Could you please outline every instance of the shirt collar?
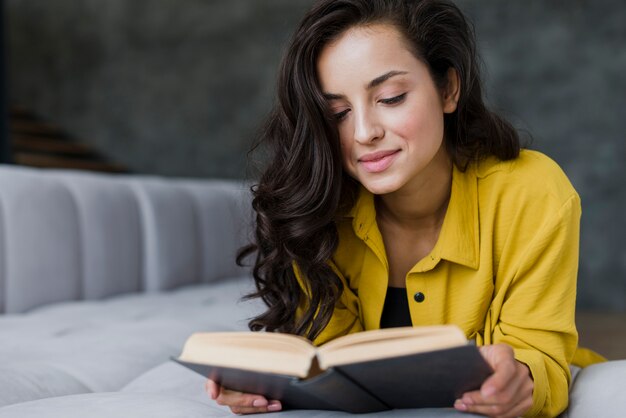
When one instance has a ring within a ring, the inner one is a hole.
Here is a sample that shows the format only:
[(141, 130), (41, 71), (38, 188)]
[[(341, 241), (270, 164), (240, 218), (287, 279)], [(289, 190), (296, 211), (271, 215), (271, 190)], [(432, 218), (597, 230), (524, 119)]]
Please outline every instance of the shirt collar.
[[(479, 229), (478, 206), (477, 179), (474, 165), (470, 165), (465, 172), (460, 171), (454, 164), (450, 199), (440, 234), (437, 242), (431, 253), (431, 260), (436, 263), (440, 258), (472, 268), (477, 270), (479, 263)], [(376, 212), (374, 202), (374, 196), (361, 185), (357, 201), (347, 216), (352, 218), (352, 226), (355, 233), (363, 241), (371, 229), (375, 228), (376, 235), (380, 236), (376, 223)]]
[(358, 197), (355, 204), (347, 216), (353, 218), (352, 222), (352, 226), (355, 233), (358, 236), (362, 239), (372, 227), (374, 227), (376, 223), (376, 213), (373, 194), (368, 191), (365, 187), (360, 186)]
[(450, 200), (440, 235), (433, 251), (434, 255), (458, 264), (477, 269), (479, 265), (479, 227), (477, 178), (474, 165), (470, 165), (463, 173), (454, 165)]

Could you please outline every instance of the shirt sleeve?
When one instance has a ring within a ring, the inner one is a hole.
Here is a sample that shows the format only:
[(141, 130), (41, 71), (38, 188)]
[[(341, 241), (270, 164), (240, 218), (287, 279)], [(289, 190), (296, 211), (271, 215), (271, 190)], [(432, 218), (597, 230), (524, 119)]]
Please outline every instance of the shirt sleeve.
[[(534, 381), (533, 406), (525, 416), (530, 417), (556, 416), (567, 407), (569, 382), (571, 378), (569, 367), (577, 346), (578, 337), (575, 325), (575, 308), (579, 242), (580, 201), (577, 195), (573, 195), (559, 208), (547, 216), (529, 242), (513, 242), (508, 251), (517, 252), (515, 260), (501, 277), (496, 277), (496, 287), (488, 321), (492, 323), (491, 336), (485, 336), (485, 343), (505, 343), (513, 347), (516, 359), (529, 367)], [(534, 212), (524, 216), (537, 216)]]
[[(360, 307), (358, 298), (348, 285), (346, 279), (333, 262), (329, 260), (328, 264), (338, 276), (343, 285), (343, 291), (338, 301), (335, 305), (331, 318), (326, 326), (313, 342), (314, 345), (318, 346), (341, 336), (357, 332), (363, 331), (363, 327), (360, 318)], [(294, 273), (303, 291), (304, 297), (299, 306), (297, 312), (297, 316), (302, 316), (310, 301), (310, 291), (297, 264), (293, 263)]]

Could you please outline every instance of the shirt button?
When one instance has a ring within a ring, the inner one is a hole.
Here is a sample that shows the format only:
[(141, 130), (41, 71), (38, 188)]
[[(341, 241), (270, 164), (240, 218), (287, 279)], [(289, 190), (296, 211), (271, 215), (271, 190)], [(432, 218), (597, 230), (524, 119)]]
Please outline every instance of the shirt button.
[(414, 295), (414, 300), (419, 303), (423, 302), (425, 299), (425, 295), (421, 292), (416, 292)]

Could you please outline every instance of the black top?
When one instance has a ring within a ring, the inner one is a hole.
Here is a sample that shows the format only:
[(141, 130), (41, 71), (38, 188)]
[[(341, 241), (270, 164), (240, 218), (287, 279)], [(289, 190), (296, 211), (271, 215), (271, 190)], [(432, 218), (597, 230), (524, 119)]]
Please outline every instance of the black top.
[(380, 328), (387, 328), (408, 326), (412, 326), (408, 303), (406, 288), (388, 287), (382, 314), (380, 324)]

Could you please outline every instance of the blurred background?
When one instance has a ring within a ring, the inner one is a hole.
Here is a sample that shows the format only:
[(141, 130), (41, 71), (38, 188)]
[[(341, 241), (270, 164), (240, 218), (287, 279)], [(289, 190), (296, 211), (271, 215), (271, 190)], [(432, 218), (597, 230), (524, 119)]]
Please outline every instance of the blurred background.
[[(2, 54), (4, 120), (1, 125), (0, 157), (5, 161), (44, 167), (69, 167), (107, 171), (191, 177), (247, 178), (246, 154), (259, 126), (272, 104), (278, 62), (289, 36), (312, 0), (3, 0), (4, 47)], [(458, 4), (474, 23), (485, 68), (484, 77), (488, 102), (534, 138), (530, 147), (544, 152), (559, 163), (581, 195), (583, 208), (578, 299), (583, 342), (595, 347), (600, 339), (619, 331), (622, 339), (607, 342), (617, 354), (626, 357), (626, 81), (626, 5), (620, 0), (458, 0)]]

